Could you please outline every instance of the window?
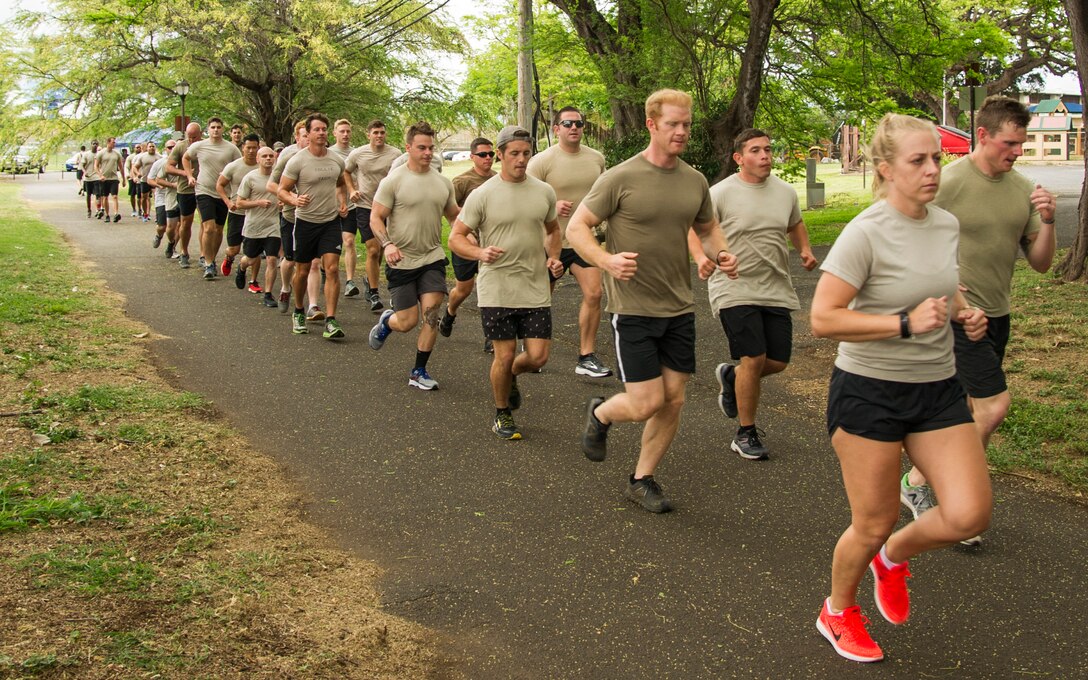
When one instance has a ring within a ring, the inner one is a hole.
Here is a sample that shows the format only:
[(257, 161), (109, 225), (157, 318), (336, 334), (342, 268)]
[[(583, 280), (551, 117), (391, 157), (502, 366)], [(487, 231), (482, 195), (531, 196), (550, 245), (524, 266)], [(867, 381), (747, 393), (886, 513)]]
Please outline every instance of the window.
[(1034, 144), (1036, 141), (1036, 135), (1034, 134), (1028, 134), (1026, 140), (1025, 144)]
[(1059, 156), (1063, 155), (1063, 149), (1057, 148), (1050, 148), (1046, 150), (1046, 155), (1051, 156)]

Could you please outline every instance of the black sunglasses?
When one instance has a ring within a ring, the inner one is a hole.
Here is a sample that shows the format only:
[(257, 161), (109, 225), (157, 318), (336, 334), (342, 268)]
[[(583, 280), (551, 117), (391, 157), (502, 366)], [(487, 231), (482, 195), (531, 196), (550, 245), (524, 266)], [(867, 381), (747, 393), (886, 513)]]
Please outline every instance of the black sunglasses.
[(473, 155), (482, 158), (491, 158), (495, 156), (495, 151), (488, 151), (486, 152), (476, 152), (471, 155)]
[(581, 120), (563, 120), (559, 122), (560, 126), (567, 128), (575, 127), (580, 129), (584, 127), (585, 122)]

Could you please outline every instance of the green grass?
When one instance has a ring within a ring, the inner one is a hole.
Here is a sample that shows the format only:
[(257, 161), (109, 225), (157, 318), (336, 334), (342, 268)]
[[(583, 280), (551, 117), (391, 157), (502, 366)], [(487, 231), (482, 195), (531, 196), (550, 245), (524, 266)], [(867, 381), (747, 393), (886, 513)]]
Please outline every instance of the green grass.
[(18, 562), (19, 567), (28, 570), (36, 587), (64, 587), (86, 595), (95, 595), (124, 591), (137, 599), (156, 578), (155, 570), (149, 565), (129, 553), (124, 544), (108, 542), (99, 544), (75, 545), (61, 545), (49, 551), (31, 555)]
[(63, 521), (79, 524), (109, 518), (114, 515), (115, 509), (110, 502), (99, 499), (85, 499), (78, 493), (65, 497), (35, 496), (30, 484), (25, 482), (13, 482), (0, 487), (0, 532), (24, 530)]

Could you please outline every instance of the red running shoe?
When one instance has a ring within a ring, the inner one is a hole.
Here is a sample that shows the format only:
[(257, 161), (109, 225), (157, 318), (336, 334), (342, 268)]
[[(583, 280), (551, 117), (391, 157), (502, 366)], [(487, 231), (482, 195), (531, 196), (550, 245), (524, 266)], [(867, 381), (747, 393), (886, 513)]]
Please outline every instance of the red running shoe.
[(895, 625), (903, 624), (909, 618), (910, 610), (909, 595), (905, 579), (912, 576), (905, 561), (897, 566), (889, 568), (885, 566), (879, 552), (869, 564), (874, 577), (874, 596), (877, 607), (883, 617), (889, 622)]
[(857, 662), (874, 662), (883, 660), (882, 650), (872, 639), (865, 628), (870, 621), (862, 614), (859, 606), (848, 607), (841, 615), (832, 615), (829, 608), (829, 601), (825, 600), (816, 624), (818, 631), (829, 641), (840, 656)]
[(233, 266), (233, 258), (229, 257), (225, 257), (221, 264), (221, 272), (224, 277), (229, 276), (232, 270)]
[(259, 284), (255, 281), (251, 281), (248, 285), (248, 290), (250, 293), (259, 294), (263, 292), (263, 290)]

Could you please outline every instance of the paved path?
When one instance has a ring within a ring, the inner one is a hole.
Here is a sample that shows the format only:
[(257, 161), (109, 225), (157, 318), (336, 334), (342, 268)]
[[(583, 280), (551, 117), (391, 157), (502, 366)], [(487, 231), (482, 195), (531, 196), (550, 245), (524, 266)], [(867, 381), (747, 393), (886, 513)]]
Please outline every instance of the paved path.
[[(620, 493), (634, 462), (639, 428), (628, 424), (614, 428), (607, 462), (587, 463), (576, 445), (587, 396), (616, 392), (619, 383), (578, 377), (572, 371), (576, 353), (575, 286), (565, 279), (556, 294), (556, 338), (551, 362), (542, 374), (521, 380), (526, 402), (517, 415), (526, 440), (501, 442), (490, 433), (489, 360), (471, 301), (450, 340), (440, 338), (430, 366), (442, 389), (426, 394), (406, 386), (415, 348), (412, 338), (398, 334), (377, 354), (367, 347), (366, 335), (375, 318), (359, 299), (345, 301), (339, 315), (348, 337), (339, 344), (290, 334), (288, 317), (262, 307), (228, 280), (202, 281), (197, 270), (181, 271), (150, 246), (151, 227), (128, 219), (109, 225), (85, 218), (70, 181), (60, 184), (52, 175), (20, 179), (25, 197), (81, 251), (125, 301), (125, 311), (163, 336), (152, 345), (155, 359), (177, 386), (206, 395), (259, 448), (275, 457), (308, 495), (308, 514), (348, 548), (388, 568), (381, 585), (387, 608), (445, 633), (452, 673), (475, 678), (802, 677), (880, 673), (882, 677), (1084, 677), (1088, 662), (1088, 596), (1085, 586), (1088, 515), (1083, 507), (1030, 493), (1013, 478), (997, 476), (994, 526), (982, 550), (949, 549), (919, 557), (913, 564), (914, 617), (898, 629), (879, 619), (865, 581), (860, 598), (888, 660), (872, 672), (837, 657), (813, 626), (828, 585), (831, 550), (849, 515), (822, 417), (833, 344), (811, 338), (804, 313), (798, 314), (795, 365), (766, 385), (762, 421), (774, 458), (764, 463), (745, 462), (727, 451), (734, 426), (717, 411), (713, 368), (725, 355), (724, 337), (698, 289), (698, 373), (690, 387), (681, 431), (658, 476), (679, 509), (656, 517), (625, 502)], [(804, 299), (810, 299), (816, 275), (804, 274), (797, 283)]]

